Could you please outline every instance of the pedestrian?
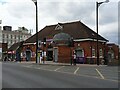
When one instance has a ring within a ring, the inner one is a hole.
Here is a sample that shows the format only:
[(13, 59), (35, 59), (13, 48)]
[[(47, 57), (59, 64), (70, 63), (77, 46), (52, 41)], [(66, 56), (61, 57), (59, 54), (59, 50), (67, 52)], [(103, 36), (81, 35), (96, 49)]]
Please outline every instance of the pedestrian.
[(28, 62), (28, 57), (26, 55), (26, 62)]
[(76, 53), (74, 51), (73, 60), (75, 66), (76, 64)]
[(7, 56), (5, 56), (4, 61), (7, 61)]

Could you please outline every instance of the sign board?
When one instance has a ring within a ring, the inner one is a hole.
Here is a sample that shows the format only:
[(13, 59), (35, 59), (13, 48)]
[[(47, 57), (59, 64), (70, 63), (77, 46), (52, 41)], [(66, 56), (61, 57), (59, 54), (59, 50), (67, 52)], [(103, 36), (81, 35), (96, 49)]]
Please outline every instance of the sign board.
[(46, 57), (46, 52), (44, 52), (46, 51), (42, 52), (42, 56)]

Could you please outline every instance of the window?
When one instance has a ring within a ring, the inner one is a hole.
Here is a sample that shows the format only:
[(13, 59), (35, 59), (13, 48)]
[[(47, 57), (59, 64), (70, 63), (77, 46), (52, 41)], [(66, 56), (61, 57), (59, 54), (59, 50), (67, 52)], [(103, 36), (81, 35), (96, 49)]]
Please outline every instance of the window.
[(5, 43), (3, 38), (2, 42)]
[(3, 38), (5, 38), (5, 35), (3, 33)]
[(19, 39), (19, 36), (16, 36), (16, 39)]
[(81, 50), (76, 50), (76, 56), (79, 57), (84, 57), (84, 52), (81, 48)]
[(12, 41), (11, 39), (11, 43), (12, 45)]
[(15, 38), (16, 40), (16, 35), (14, 36)]
[(6, 35), (7, 39), (9, 37), (7, 33)]
[(102, 57), (103, 55), (102, 49), (100, 49), (99, 52), (99, 56)]
[(92, 57), (95, 57), (95, 50), (96, 49), (92, 48)]
[(11, 34), (11, 38), (12, 40), (12, 36)]
[(20, 40), (20, 35), (18, 35), (18, 39)]
[(10, 40), (11, 36), (10, 33), (8, 36), (10, 37), (8, 37)]
[(20, 39), (22, 39), (22, 35), (21, 34)]

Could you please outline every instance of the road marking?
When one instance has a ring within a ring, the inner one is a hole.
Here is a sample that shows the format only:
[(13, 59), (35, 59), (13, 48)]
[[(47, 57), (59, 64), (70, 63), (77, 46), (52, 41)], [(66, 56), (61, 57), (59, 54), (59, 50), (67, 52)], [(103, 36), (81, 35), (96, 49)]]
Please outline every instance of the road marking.
[(23, 65), (23, 67), (32, 68), (33, 65)]
[(79, 67), (75, 70), (74, 74), (76, 74), (79, 69)]
[(61, 66), (63, 67), (60, 67), (54, 70), (55, 71), (57, 71), (62, 68), (66, 66)]
[(23, 67), (30, 67), (32, 66), (27, 66), (23, 65)]
[(42, 69), (40, 67), (36, 69)]
[(96, 69), (97, 73), (101, 76), (102, 79), (106, 79), (104, 77), (98, 69)]
[[(103, 78), (96, 77), (82, 74), (75, 74), (74, 75), (79, 76), (88, 77), (100, 79), (103, 79)], [(32, 69), (37, 69), (41, 70), (50, 71), (52, 72), (56, 70), (51, 70), (45, 69), (38, 67), (40, 68), (34, 68)], [(116, 82), (120, 82), (120, 81), (111, 79), (107, 79), (105, 77), (104, 80)], [(73, 73), (68, 72), (56, 71), (56, 72), (69, 74), (73, 75), (73, 74)], [(26, 65), (27, 66), (23, 65), (22, 64), (23, 67), (32, 68), (33, 65), (28, 66)], [(77, 67), (76, 72), (79, 70)], [(66, 66), (61, 66), (63, 67), (59, 67), (62, 68)], [(99, 71), (96, 69), (97, 72), (101, 72)], [(101, 75), (104, 77), (102, 74)], [(77, 69), (78, 69), (78, 70), (77, 71)]]

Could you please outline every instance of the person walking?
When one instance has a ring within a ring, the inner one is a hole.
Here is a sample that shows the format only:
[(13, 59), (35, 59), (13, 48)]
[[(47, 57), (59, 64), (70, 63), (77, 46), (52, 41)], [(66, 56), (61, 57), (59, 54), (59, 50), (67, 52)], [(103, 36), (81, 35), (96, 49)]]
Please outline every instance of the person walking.
[(8, 57), (7, 59), (7, 56), (5, 56), (4, 61), (7, 61)]
[(74, 51), (73, 60), (75, 66), (76, 64), (76, 53)]

